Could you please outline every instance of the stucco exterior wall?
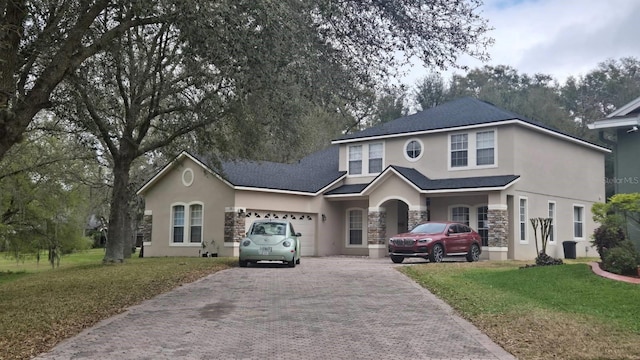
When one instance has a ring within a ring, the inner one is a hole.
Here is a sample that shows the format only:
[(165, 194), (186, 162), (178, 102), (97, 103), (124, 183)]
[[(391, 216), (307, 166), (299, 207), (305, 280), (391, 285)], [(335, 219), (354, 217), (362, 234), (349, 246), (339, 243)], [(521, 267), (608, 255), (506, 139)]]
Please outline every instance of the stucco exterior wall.
[[(210, 173), (188, 158), (184, 158), (181, 163), (167, 171), (164, 176), (144, 193), (146, 210), (152, 212), (151, 242), (144, 245), (144, 257), (163, 256), (198, 256), (202, 249), (201, 244), (190, 244), (186, 242), (182, 244), (171, 244), (171, 208), (173, 204), (180, 203), (188, 204), (199, 201), (203, 206), (203, 240), (209, 244), (214, 240), (220, 256), (224, 256), (223, 250), (225, 207), (233, 206), (234, 200), (233, 190), (216, 176)], [(183, 183), (183, 174), (186, 169), (191, 169), (193, 176), (193, 182), (188, 186)], [(206, 251), (213, 252), (212, 245), (208, 245)]]
[[(513, 125), (506, 125), (498, 127), (492, 126), (474, 128), (451, 132), (447, 131), (424, 134), (414, 136), (390, 138), (383, 140), (357, 142), (366, 146), (366, 144), (384, 142), (383, 159), (383, 169), (390, 165), (396, 165), (410, 168), (414, 168), (432, 179), (497, 175), (506, 175), (514, 173), (514, 151), (513, 133), (522, 130)], [(477, 168), (472, 167), (464, 169), (450, 169), (449, 164), (449, 135), (463, 133), (474, 134), (479, 131), (487, 130), (494, 130), (496, 142), (495, 148), (496, 166)], [(413, 140), (419, 141), (423, 148), (422, 155), (414, 161), (406, 156), (405, 150), (408, 143)], [(354, 145), (350, 143), (340, 145), (340, 170), (347, 171), (348, 167), (348, 145)], [(358, 175), (359, 176), (347, 176), (346, 184), (369, 182), (374, 177)]]

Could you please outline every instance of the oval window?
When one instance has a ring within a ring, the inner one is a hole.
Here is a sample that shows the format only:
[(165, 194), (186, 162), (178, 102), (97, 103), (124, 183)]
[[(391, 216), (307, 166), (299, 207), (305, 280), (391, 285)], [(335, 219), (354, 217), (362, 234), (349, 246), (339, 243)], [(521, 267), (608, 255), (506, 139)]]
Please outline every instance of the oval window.
[(193, 172), (191, 168), (188, 168), (184, 170), (182, 174), (182, 181), (184, 186), (191, 186), (194, 180), (194, 176)]
[(422, 153), (422, 145), (416, 140), (412, 140), (407, 143), (406, 148), (406, 155), (409, 159), (414, 160), (419, 158)]

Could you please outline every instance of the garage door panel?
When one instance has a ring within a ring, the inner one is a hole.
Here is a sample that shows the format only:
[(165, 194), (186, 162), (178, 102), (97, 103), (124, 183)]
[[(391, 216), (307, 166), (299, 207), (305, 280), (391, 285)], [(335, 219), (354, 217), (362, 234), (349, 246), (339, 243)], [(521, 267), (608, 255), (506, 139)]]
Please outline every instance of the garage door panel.
[(247, 212), (247, 218), (245, 224), (245, 232), (248, 231), (254, 220), (259, 219), (263, 219), (286, 220), (290, 221), (293, 226), (294, 230), (302, 235), (300, 238), (302, 256), (315, 256), (316, 254), (315, 250), (316, 246), (315, 242), (316, 224), (316, 215), (307, 213), (289, 213), (277, 212), (266, 210), (261, 210), (249, 209)]

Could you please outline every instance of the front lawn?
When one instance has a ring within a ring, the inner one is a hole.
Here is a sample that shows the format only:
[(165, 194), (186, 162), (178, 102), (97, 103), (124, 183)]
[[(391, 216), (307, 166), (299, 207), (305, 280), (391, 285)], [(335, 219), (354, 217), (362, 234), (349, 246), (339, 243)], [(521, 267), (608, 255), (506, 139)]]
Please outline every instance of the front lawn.
[(524, 262), (503, 262), (455, 263), (426, 264), (404, 267), (400, 270), (445, 301), (500, 345), (520, 359), (640, 359), (640, 286), (605, 279), (593, 274), (587, 264), (576, 262), (571, 264), (520, 269)]
[(102, 265), (101, 260), (103, 255), (99, 249), (63, 257), (60, 268), (52, 269), (45, 261), (36, 266), (34, 259), (26, 259), (23, 264), (4, 260), (0, 265), (0, 359), (27, 359), (49, 349), (61, 340), (75, 334), (99, 321), (124, 311), (128, 307), (214, 272), (235, 266), (237, 258), (143, 258), (134, 257), (119, 265)]

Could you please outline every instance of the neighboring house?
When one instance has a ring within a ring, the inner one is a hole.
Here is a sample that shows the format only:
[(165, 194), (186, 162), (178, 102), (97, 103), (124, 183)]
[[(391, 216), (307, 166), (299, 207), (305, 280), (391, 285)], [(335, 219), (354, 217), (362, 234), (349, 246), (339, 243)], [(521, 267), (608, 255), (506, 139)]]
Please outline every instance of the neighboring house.
[[(600, 138), (606, 143), (612, 146), (614, 157), (614, 177), (606, 179), (606, 181), (613, 184), (615, 193), (629, 193), (640, 192), (640, 163), (637, 158), (640, 153), (640, 97), (617, 109), (604, 119), (596, 121), (592, 124), (587, 125), (590, 129), (599, 130)], [(605, 134), (608, 133), (614, 135), (615, 141), (608, 140)]]
[(577, 256), (585, 256), (589, 245), (589, 236), (595, 227), (590, 214), (591, 204), (604, 201), (604, 155), (610, 150), (566, 134), (474, 98), (462, 98), (382, 125), (335, 139), (331, 146), (291, 164), (246, 161), (223, 163), (221, 172), (209, 167), (202, 158), (183, 152), (142, 187), (138, 193), (145, 197), (147, 229), (144, 256), (198, 256), (202, 242), (222, 256), (237, 256), (239, 243), (253, 219), (267, 217), (291, 219), (296, 231), (302, 233), (302, 256), (344, 255), (386, 257), (388, 236), (407, 230), (425, 220), (449, 220), (463, 222), (475, 228), (483, 236), (483, 257), (491, 259), (532, 259), (536, 256), (534, 235), (529, 219), (535, 217), (552, 217), (554, 222), (548, 254), (562, 258), (562, 240), (578, 240)]
[[(614, 160), (614, 174), (612, 178), (607, 178), (606, 181), (614, 186), (614, 193), (640, 193), (640, 162), (638, 158), (640, 154), (640, 96), (610, 114), (604, 119), (596, 121), (592, 124), (588, 125), (589, 129), (599, 130), (599, 138), (613, 148)], [(640, 248), (640, 229), (635, 222), (629, 221), (628, 228), (629, 236), (639, 250)], [(606, 133), (614, 135), (615, 141), (608, 140)]]

